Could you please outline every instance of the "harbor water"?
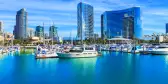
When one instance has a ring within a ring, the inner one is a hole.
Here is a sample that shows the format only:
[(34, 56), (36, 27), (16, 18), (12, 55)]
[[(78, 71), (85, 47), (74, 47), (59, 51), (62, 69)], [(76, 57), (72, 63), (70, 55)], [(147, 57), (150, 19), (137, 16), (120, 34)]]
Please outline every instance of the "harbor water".
[(57, 58), (45, 59), (35, 59), (35, 55), (32, 53), (10, 53), (2, 55), (0, 55), (0, 84), (168, 84), (168, 56), (148, 55), (132, 54), (128, 53), (112, 52), (102, 52), (102, 56), (94, 58), (84, 58), (62, 59)]

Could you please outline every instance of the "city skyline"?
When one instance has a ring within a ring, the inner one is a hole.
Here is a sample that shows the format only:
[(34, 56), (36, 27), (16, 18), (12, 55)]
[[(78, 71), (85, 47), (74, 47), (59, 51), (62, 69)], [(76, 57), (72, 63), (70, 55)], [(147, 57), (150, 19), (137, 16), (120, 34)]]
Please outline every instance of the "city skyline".
[[(7, 0), (5, 1), (0, 1), (0, 8), (1, 12), (0, 16), (0, 20), (2, 20), (4, 24), (4, 31), (13, 33), (12, 32), (14, 28), (15, 22), (15, 16), (17, 11), (22, 8), (26, 8), (26, 10), (28, 13), (28, 28), (34, 28), (39, 25), (43, 25), (43, 21), (45, 24), (45, 32), (48, 32), (49, 26), (51, 26), (51, 25), (53, 21), (58, 28), (58, 35), (61, 36), (69, 36), (69, 31), (72, 31), (72, 36), (76, 37), (77, 33), (77, 4), (82, 0), (61, 0), (57, 1), (47, 0), (35, 0), (37, 1), (31, 0), (24, 0), (24, 2), (20, 0)], [(94, 22), (95, 20), (94, 27), (94, 31), (100, 35), (101, 23), (100, 25), (101, 15), (104, 11), (107, 11), (120, 10), (136, 6), (140, 6), (141, 7), (142, 15), (142, 26), (144, 34), (151, 34), (155, 32), (157, 33), (162, 32), (160, 33), (165, 33), (165, 25), (168, 21), (168, 15), (165, 14), (168, 12), (165, 7), (167, 7), (164, 1), (163, 2), (153, 1), (152, 2), (148, 1), (141, 1), (124, 0), (120, 1), (114, 0), (83, 0), (83, 2), (87, 3), (93, 6), (94, 8)], [(161, 6), (157, 5), (159, 4), (163, 6)], [(10, 6), (10, 7), (7, 6), (11, 5)]]

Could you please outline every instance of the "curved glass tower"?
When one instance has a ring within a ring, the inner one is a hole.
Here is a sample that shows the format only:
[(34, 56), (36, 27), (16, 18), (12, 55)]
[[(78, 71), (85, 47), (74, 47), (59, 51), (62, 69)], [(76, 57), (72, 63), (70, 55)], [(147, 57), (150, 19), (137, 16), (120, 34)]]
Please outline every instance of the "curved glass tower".
[(93, 38), (93, 36), (94, 30), (93, 32), (94, 25), (94, 21), (93, 17), (94, 19), (93, 12), (93, 7), (90, 5), (80, 2), (77, 7), (77, 28), (78, 26), (77, 31), (77, 35), (80, 40), (86, 39)]
[(141, 20), (141, 16), (140, 7), (133, 7), (131, 8), (130, 8), (122, 10), (112, 11), (108, 11), (104, 12), (101, 16), (101, 36), (103, 39), (107, 39), (112, 38), (118, 36), (123, 36), (125, 38), (134, 39), (132, 38), (142, 39), (142, 35)]

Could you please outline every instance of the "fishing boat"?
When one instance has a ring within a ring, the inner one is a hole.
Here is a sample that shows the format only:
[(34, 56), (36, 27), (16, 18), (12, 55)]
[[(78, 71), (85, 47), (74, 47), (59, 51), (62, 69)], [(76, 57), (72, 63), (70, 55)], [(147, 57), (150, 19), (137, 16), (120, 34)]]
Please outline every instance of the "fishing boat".
[(48, 48), (38, 46), (37, 48), (36, 55), (36, 59), (45, 58), (56, 58), (58, 56), (56, 52), (54, 51), (56, 50), (50, 49), (46, 49)]
[(82, 58), (89, 57), (96, 57), (102, 55), (97, 51), (96, 51), (95, 47), (88, 47), (82, 46), (84, 47), (80, 46), (75, 46), (71, 48), (69, 52), (67, 52), (57, 53), (59, 58), (80, 58), (84, 57)]

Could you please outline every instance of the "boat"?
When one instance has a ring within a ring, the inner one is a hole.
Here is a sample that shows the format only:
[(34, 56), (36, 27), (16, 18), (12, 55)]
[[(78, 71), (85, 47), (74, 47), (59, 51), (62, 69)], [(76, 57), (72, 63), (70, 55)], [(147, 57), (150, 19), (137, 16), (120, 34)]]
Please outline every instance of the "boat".
[(168, 55), (168, 45), (159, 45), (159, 46), (151, 51), (151, 54), (158, 55)]
[(142, 49), (138, 46), (134, 47), (132, 47), (131, 53), (140, 53), (140, 52)]
[(131, 45), (127, 45), (123, 48), (123, 52), (126, 53), (131, 53), (132, 49), (132, 46)]
[(71, 48), (69, 52), (56, 53), (58, 54), (58, 58), (79, 58), (92, 57), (96, 57), (102, 55), (97, 51), (96, 51), (95, 47), (88, 47), (82, 46), (84, 47), (80, 46), (75, 46)]
[(8, 49), (4, 48), (2, 49), (2, 53), (7, 53), (8, 51)]
[(48, 48), (38, 46), (37, 48), (36, 55), (36, 59), (45, 58), (56, 58), (58, 56), (55, 50), (51, 49), (46, 49)]
[(141, 46), (141, 48), (140, 53), (143, 54), (151, 54), (151, 52), (157, 48), (158, 48), (158, 45), (152, 45), (154, 44), (150, 45), (145, 45)]

